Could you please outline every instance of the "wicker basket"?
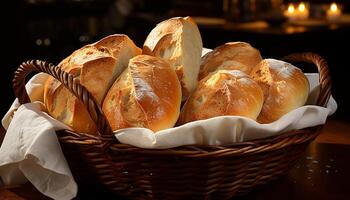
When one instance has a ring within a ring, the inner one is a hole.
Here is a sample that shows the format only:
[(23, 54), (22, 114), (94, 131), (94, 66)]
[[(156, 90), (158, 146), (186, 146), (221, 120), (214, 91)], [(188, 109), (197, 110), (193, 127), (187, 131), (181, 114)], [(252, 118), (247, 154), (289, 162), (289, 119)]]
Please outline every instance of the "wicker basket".
[[(318, 134), (321, 126), (292, 131), (274, 137), (222, 146), (186, 146), (169, 149), (159, 150), (143, 149), (128, 145), (119, 143), (113, 135), (110, 127), (100, 107), (94, 101), (92, 97), (82, 85), (69, 74), (51, 64), (40, 61), (29, 61), (20, 65), (15, 74), (13, 81), (13, 88), (21, 104), (29, 102), (29, 97), (25, 90), (25, 78), (31, 71), (46, 72), (60, 81), (76, 96), (84, 103), (97, 126), (100, 134), (96, 136), (66, 130), (58, 131), (57, 135), (64, 153), (67, 159), (76, 181), (80, 184), (87, 183), (101, 184), (107, 189), (127, 198), (136, 199), (227, 199), (247, 192), (258, 186), (269, 182), (285, 174), (303, 152), (307, 146)], [(302, 61), (315, 64), (319, 70), (320, 78), (320, 93), (316, 104), (322, 107), (326, 105), (330, 97), (331, 82), (326, 61), (318, 55), (312, 53), (291, 54), (283, 59), (294, 63)]]

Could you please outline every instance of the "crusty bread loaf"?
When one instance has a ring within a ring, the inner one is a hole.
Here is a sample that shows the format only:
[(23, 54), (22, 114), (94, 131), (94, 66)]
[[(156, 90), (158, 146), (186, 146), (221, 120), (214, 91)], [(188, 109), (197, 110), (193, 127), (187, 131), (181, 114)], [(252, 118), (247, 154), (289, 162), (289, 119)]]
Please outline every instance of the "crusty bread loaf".
[[(63, 70), (71, 74), (80, 81), (80, 84), (86, 87), (98, 103), (102, 103), (103, 98), (114, 81), (127, 66), (130, 58), (131, 58), (141, 53), (141, 49), (136, 46), (128, 36), (116, 34), (108, 36), (93, 44), (87, 45), (74, 52), (68, 57), (62, 61), (59, 65)], [(51, 77), (45, 82), (44, 97), (44, 101), (49, 114), (53, 117), (68, 125), (78, 132), (92, 133), (96, 133), (96, 128), (83, 104), (70, 93), (65, 87), (52, 77)]]
[(291, 64), (281, 61), (273, 59), (265, 59), (252, 70), (251, 75), (252, 78), (257, 81), (263, 90), (264, 94), (264, 102), (262, 110), (257, 120), (258, 122), (263, 123), (269, 123), (279, 119), (282, 116), (292, 110), (304, 105), (307, 99), (309, 91), (309, 85), (308, 80), (301, 70)]
[(156, 132), (163, 129), (173, 127), (179, 116), (181, 100), (181, 86), (179, 81), (175, 72), (167, 62), (159, 58), (146, 55), (139, 55), (130, 60), (128, 68), (122, 74), (115, 82), (109, 91), (104, 100), (102, 108), (113, 130), (116, 130), (129, 127), (143, 127), (148, 128)]
[(258, 84), (246, 74), (238, 70), (219, 70), (212, 73), (200, 81), (196, 90), (191, 95), (183, 107), (179, 120), (179, 124), (183, 124), (192, 121), (210, 118), (217, 116), (231, 115), (240, 116), (244, 116), (255, 120), (259, 114), (261, 110), (263, 102), (263, 92)]
[(196, 24), (190, 17), (175, 17), (160, 23), (151, 31), (146, 40), (143, 47), (143, 54), (151, 55), (165, 59), (175, 70), (181, 83), (182, 89), (183, 100), (187, 98), (190, 93), (196, 88), (202, 50), (202, 42), (200, 33)]
[(239, 70), (247, 74), (249, 74), (254, 67), (262, 60), (260, 52), (249, 44), (244, 42), (229, 42), (216, 48), (202, 57), (199, 75), (199, 81), (205, 77), (210, 73), (217, 70), (221, 69), (234, 70)]

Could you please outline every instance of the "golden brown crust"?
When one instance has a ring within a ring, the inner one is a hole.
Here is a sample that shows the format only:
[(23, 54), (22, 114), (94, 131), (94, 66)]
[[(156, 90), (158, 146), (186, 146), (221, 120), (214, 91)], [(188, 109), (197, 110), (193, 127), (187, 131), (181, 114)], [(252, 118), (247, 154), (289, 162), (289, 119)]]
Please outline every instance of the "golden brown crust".
[[(44, 93), (45, 95), (44, 99), (47, 111), (51, 116), (60, 121), (73, 128), (76, 132), (90, 133), (94, 133), (98, 130), (95, 125), (89, 115), (83, 104), (74, 97), (65, 87), (52, 77), (49, 77), (46, 82), (44, 89)], [(85, 123), (79, 123), (83, 121)]]
[[(86, 87), (98, 103), (101, 103), (108, 90), (114, 81), (127, 66), (129, 59), (141, 53), (141, 50), (125, 35), (119, 35), (117, 34), (106, 37), (95, 43), (87, 45), (74, 52), (68, 57), (62, 61), (59, 65), (63, 70), (71, 74), (80, 81), (80, 84)], [(55, 118), (72, 127), (75, 131), (89, 133), (96, 133), (96, 127), (93, 122), (84, 106), (61, 84), (56, 80), (50, 77), (45, 84), (44, 95), (44, 101), (50, 115)]]
[(258, 117), (257, 121), (261, 123), (269, 123), (277, 120), (285, 114), (292, 110), (304, 105), (307, 99), (309, 91), (309, 85), (308, 80), (300, 69), (288, 63), (281, 61), (273, 59), (264, 59), (261, 63), (254, 68), (251, 73), (252, 78), (257, 81), (263, 90), (264, 94), (264, 104), (261, 112)]
[(179, 115), (181, 99), (181, 86), (175, 72), (168, 63), (158, 58), (146, 55), (139, 55), (130, 60), (128, 67), (116, 81), (108, 92), (103, 104), (103, 110), (113, 130), (116, 130), (129, 127), (143, 127), (148, 128), (156, 132), (160, 130), (172, 127), (175, 123)]
[(188, 94), (193, 91), (196, 87), (202, 49), (202, 40), (197, 26), (193, 20), (189, 17), (175, 17), (160, 23), (151, 31), (146, 40), (143, 47), (143, 54), (159, 57), (169, 62), (177, 74), (181, 84), (183, 93), (183, 99), (186, 99)]
[(220, 69), (235, 70), (239, 70), (247, 74), (249, 74), (254, 67), (262, 60), (260, 52), (249, 44), (244, 42), (229, 42), (216, 48), (202, 57), (199, 75), (199, 81), (205, 77), (210, 73)]
[(214, 72), (199, 82), (198, 87), (191, 95), (182, 109), (178, 124), (183, 124), (188, 122), (210, 118), (218, 116), (230, 115), (239, 116), (244, 116), (255, 120), (259, 114), (263, 103), (263, 93), (258, 84), (247, 75), (240, 71), (236, 70), (219, 70)]

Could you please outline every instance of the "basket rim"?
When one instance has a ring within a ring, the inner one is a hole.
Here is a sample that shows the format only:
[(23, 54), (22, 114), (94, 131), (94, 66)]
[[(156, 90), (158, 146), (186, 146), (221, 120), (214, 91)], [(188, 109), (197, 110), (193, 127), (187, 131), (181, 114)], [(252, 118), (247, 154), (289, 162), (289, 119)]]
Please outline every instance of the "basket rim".
[(324, 125), (317, 125), (319, 126), (310, 127), (298, 130), (293, 130), (269, 137), (224, 145), (186, 145), (172, 148), (162, 149), (149, 149), (141, 148), (127, 144), (120, 143), (114, 139), (100, 138), (102, 137), (82, 133), (78, 133), (71, 130), (58, 130), (56, 133), (60, 142), (86, 146), (86, 145), (93, 146), (104, 149), (105, 151), (112, 150), (110, 151), (127, 152), (131, 151), (139, 154), (166, 155), (175, 155), (187, 157), (215, 157), (238, 156), (256, 154), (264, 152), (277, 150), (291, 145), (295, 145), (310, 141), (316, 138), (323, 126)]

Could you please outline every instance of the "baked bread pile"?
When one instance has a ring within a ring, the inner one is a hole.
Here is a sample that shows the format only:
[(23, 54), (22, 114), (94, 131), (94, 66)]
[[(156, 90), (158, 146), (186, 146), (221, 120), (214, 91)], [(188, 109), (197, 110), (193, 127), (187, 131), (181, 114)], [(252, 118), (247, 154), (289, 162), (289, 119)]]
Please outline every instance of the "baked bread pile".
[[(175, 17), (159, 23), (150, 33), (144, 43), (142, 50), (136, 46), (127, 35), (117, 34), (106, 37), (95, 43), (85, 46), (74, 52), (59, 64), (63, 70), (73, 75), (92, 95), (100, 105), (107, 119), (113, 130), (131, 127), (142, 127), (152, 129), (154, 132), (190, 122), (225, 115), (242, 116), (255, 120), (260, 123), (269, 123), (279, 119), (283, 115), (305, 104), (309, 91), (309, 84), (307, 79), (300, 69), (288, 63), (272, 59), (262, 59), (259, 50), (244, 42), (229, 42), (218, 47), (201, 58), (202, 46), (202, 39), (196, 23), (189, 17)], [(93, 134), (97, 132), (96, 127), (83, 105), (61, 84), (53, 78), (49, 78), (45, 84), (44, 102), (50, 115), (60, 121), (72, 127), (75, 131)]]

